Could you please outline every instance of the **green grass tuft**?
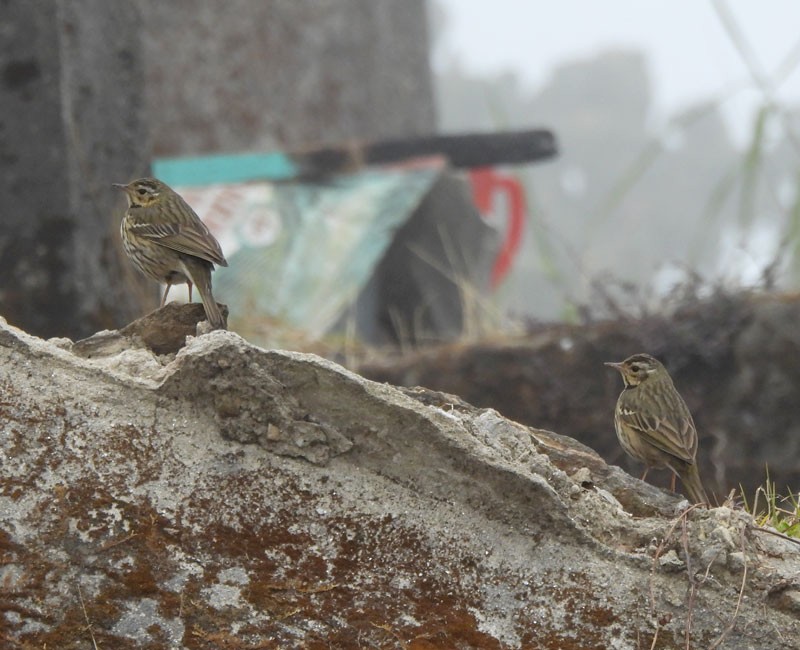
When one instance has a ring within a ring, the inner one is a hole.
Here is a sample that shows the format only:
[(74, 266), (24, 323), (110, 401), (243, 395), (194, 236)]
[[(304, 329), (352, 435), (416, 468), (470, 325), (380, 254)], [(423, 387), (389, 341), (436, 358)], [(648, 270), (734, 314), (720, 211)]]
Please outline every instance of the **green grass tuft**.
[(775, 483), (769, 479), (769, 472), (767, 467), (765, 483), (756, 489), (751, 506), (740, 485), (740, 490), (745, 510), (753, 516), (757, 524), (762, 527), (771, 527), (787, 536), (800, 539), (800, 493), (790, 492), (784, 496), (779, 495)]

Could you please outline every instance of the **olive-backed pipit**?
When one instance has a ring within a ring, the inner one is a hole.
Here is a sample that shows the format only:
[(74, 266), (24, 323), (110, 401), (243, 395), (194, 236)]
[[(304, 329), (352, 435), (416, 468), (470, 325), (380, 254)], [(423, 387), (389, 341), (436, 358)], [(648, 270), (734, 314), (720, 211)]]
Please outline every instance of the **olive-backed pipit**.
[(695, 426), (688, 408), (675, 387), (667, 371), (659, 361), (647, 354), (636, 354), (618, 363), (605, 363), (621, 373), (625, 386), (617, 401), (614, 418), (616, 431), (620, 444), (628, 455), (644, 463), (647, 468), (669, 468), (681, 479), (688, 497), (695, 503), (710, 503), (699, 475), (696, 463), (698, 440)]
[(167, 285), (160, 304), (163, 308), (170, 288), (174, 284), (188, 283), (190, 301), (193, 285), (198, 288), (208, 321), (214, 329), (225, 329), (225, 321), (212, 294), (211, 275), (214, 265), (227, 266), (220, 245), (194, 211), (181, 196), (164, 183), (154, 178), (144, 178), (133, 181), (126, 185), (114, 184), (125, 192), (128, 200), (128, 208), (121, 224), (121, 235), (125, 251), (134, 264), (143, 274)]

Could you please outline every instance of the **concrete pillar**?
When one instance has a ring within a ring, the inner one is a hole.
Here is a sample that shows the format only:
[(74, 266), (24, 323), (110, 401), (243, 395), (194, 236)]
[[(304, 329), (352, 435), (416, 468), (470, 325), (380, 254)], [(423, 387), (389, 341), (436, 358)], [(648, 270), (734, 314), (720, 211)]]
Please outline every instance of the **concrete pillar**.
[(287, 149), (359, 139), (377, 139), (432, 133), (436, 128), (425, 0), (155, 0), (136, 0), (142, 11), (147, 62), (147, 98), (152, 124), (154, 155), (163, 157), (207, 153)]
[(110, 185), (148, 172), (150, 149), (144, 115), (144, 66), (140, 43), (140, 16), (136, 3), (99, 0), (29, 0), (4, 3), (0, 34), (0, 316), (36, 335), (82, 337), (104, 327), (117, 327), (140, 313), (137, 291), (123, 288), (132, 271), (121, 255), (118, 231), (122, 202)]

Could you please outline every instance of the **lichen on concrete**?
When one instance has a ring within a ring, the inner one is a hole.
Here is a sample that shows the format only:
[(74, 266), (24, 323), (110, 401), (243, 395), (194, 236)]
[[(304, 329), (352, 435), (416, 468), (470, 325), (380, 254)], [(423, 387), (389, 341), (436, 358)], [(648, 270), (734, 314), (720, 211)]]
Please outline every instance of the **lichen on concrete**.
[[(29, 336), (2, 323), (0, 339), (0, 638), (14, 648), (129, 648), (592, 648), (679, 647), (706, 648), (724, 634), (724, 648), (779, 648), (800, 637), (797, 609), (798, 549), (790, 543), (755, 531), (747, 514), (727, 507), (681, 511), (680, 500), (607, 466), (589, 449), (557, 434), (530, 429), (446, 395), (377, 384), (313, 355), (258, 349), (228, 331), (193, 338), (177, 355), (162, 358), (134, 348), (102, 359), (84, 359), (59, 346)], [(136, 374), (157, 360), (159, 371)]]

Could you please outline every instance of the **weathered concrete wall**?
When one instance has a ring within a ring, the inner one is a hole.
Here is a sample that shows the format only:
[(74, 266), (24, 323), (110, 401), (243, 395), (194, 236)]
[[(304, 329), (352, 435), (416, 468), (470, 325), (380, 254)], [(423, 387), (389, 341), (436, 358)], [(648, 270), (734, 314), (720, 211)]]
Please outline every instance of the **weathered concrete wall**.
[(147, 101), (153, 129), (155, 155), (168, 155), (290, 147), (355, 138), (372, 138), (433, 132), (435, 118), (424, 0), (231, 0), (226, 2), (138, 0), (144, 21), (147, 64)]
[(776, 650), (795, 646), (800, 634), (797, 546), (753, 528), (750, 516), (729, 506), (678, 513), (678, 499), (605, 464), (593, 451), (568, 438), (507, 421), (494, 411), (472, 408), (454, 396), (373, 383), (313, 355), (258, 349), (229, 331), (197, 337), (175, 355), (159, 357), (133, 345), (88, 360), (6, 326), (0, 318), (0, 636), (6, 647), (75, 649), (93, 648), (306, 648), (310, 650), (341, 648), (504, 650), (536, 648), (708, 648)]
[(4, 4), (0, 35), (0, 228), (0, 313), (11, 322), (41, 336), (66, 335), (77, 338), (103, 327), (119, 326), (145, 310), (142, 302), (155, 301), (155, 285), (144, 284), (120, 253), (118, 229), (123, 203), (108, 185), (147, 173), (152, 144), (157, 155), (255, 149), (358, 137), (392, 136), (433, 130), (434, 118), (423, 0), (275, 0), (106, 2), (102, 0), (36, 1)]
[(117, 325), (136, 314), (134, 294), (121, 291), (119, 279), (126, 271), (119, 262), (117, 232), (119, 220), (113, 218), (113, 207), (121, 205), (109, 185), (113, 180), (123, 180), (146, 170), (150, 155), (143, 115), (143, 68), (140, 57), (138, 8), (129, 3), (111, 3), (101, 0), (39, 1), (4, 3), (0, 39), (0, 276), (0, 313), (10, 321), (41, 335), (86, 335), (99, 328)]

